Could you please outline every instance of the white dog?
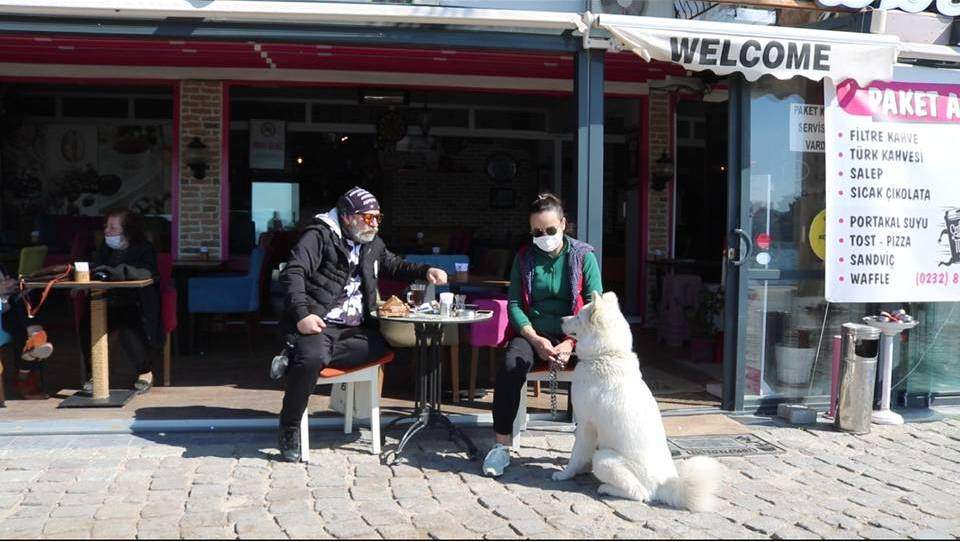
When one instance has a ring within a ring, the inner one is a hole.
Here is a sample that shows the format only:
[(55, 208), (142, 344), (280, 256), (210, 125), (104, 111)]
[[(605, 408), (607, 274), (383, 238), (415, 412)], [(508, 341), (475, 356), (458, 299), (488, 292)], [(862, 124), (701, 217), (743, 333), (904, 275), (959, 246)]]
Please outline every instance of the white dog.
[(571, 394), (577, 423), (574, 446), (568, 463), (562, 471), (553, 474), (553, 480), (567, 480), (588, 469), (591, 462), (594, 475), (603, 483), (599, 488), (599, 493), (646, 502), (662, 502), (674, 507), (706, 512), (712, 509), (721, 472), (719, 463), (708, 457), (691, 457), (676, 468), (669, 450), (658, 406), (649, 389), (642, 379), (637, 356), (632, 350), (632, 335), (628, 323), (620, 311), (615, 293), (594, 292), (592, 302), (584, 306), (577, 316), (564, 317), (562, 327), (564, 332), (577, 340), (575, 351), (578, 361), (574, 371)]

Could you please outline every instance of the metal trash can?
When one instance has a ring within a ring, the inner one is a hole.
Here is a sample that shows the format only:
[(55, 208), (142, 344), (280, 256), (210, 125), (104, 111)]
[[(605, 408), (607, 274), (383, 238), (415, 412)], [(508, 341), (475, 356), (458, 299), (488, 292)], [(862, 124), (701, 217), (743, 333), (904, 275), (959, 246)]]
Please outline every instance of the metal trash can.
[(837, 412), (835, 418), (835, 427), (841, 430), (859, 434), (869, 433), (870, 429), (875, 379), (879, 349), (880, 331), (870, 326), (853, 323), (842, 324), (841, 340), (841, 366), (838, 390)]

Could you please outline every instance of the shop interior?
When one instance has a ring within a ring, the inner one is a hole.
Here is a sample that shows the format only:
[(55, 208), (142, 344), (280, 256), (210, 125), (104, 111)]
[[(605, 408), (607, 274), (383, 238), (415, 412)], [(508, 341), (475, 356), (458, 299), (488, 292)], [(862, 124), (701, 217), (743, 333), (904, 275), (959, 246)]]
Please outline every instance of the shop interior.
[[(163, 386), (163, 352), (155, 352), (155, 387), (125, 410), (137, 418), (194, 418), (274, 416), (283, 385), (268, 378), (269, 360), (278, 352), (282, 294), (277, 280), (282, 262), (300, 227), (330, 206), (344, 189), (361, 184), (379, 195), (385, 217), (382, 235), (393, 252), (415, 258), (439, 256), (444, 263), (468, 262), (472, 274), (506, 281), (514, 252), (526, 240), (526, 206), (539, 191), (552, 191), (564, 198), (571, 235), (576, 235), (575, 115), (570, 95), (475, 92), (391, 88), (234, 85), (229, 89), (229, 258), (214, 272), (247, 274), (259, 281), (260, 303), (255, 315), (197, 316), (187, 313), (185, 295), (190, 278), (210, 271), (172, 266), (161, 287), (177, 289), (177, 326), (170, 330), (170, 387)], [(725, 101), (678, 100), (672, 124), (677, 181), (651, 186), (652, 197), (666, 197), (673, 209), (667, 227), (671, 248), (645, 261), (651, 287), (646, 301), (627, 277), (630, 251), (639, 251), (641, 235), (653, 234), (632, 215), (641, 184), (637, 173), (645, 157), (640, 97), (608, 97), (605, 101), (603, 281), (606, 289), (616, 292), (632, 322), (645, 377), (664, 410), (718, 408), (722, 366), (722, 233), (725, 222), (727, 109)], [(103, 211), (118, 206), (139, 210), (158, 254), (171, 261), (172, 183), (174, 104), (171, 87), (44, 84), (4, 84), (4, 113), (1, 124), (3, 264), (15, 273), (24, 248), (46, 246), (45, 265), (78, 261), (102, 242)], [(67, 295), (53, 294), (42, 308), (42, 317), (57, 347), (41, 371), (49, 401), (18, 401), (12, 381), (15, 352), (3, 349), (8, 412), (25, 419), (49, 410), (78, 388), (82, 378), (74, 301)], [(489, 409), (496, 349), (471, 345), (465, 333), (453, 341), (446, 355), (459, 361), (460, 391), (455, 400), (449, 379), (445, 387), (451, 410), (479, 414)], [(251, 160), (250, 125), (260, 119), (283, 120), (285, 144), (281, 167), (259, 167)], [(397, 361), (386, 368), (383, 392), (386, 407), (410, 406), (411, 348), (397, 338)], [(129, 386), (136, 375), (117, 347), (111, 357), (111, 379), (116, 387)], [(550, 394), (531, 383), (531, 410), (547, 412)], [(111, 410), (59, 410), (56, 414), (71, 417), (109, 417)], [(473, 290), (472, 297), (505, 294), (502, 284)], [(470, 365), (479, 359), (475, 395), (468, 398)], [(405, 285), (383, 281), (380, 295), (402, 294)], [(320, 389), (310, 409), (325, 410), (330, 391)], [(259, 273), (250, 273), (253, 252), (264, 252)]]

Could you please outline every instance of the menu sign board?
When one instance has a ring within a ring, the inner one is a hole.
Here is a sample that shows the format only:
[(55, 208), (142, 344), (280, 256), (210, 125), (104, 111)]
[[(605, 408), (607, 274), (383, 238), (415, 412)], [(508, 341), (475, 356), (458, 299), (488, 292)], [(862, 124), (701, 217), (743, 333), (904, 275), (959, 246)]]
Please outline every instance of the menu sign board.
[(818, 105), (794, 103), (790, 106), (789, 121), (789, 140), (790, 150), (796, 152), (815, 152), (822, 153), (824, 149), (824, 117), (823, 106)]
[(960, 139), (960, 85), (897, 82), (877, 83), (862, 87), (849, 80), (837, 85), (825, 84), (826, 121), (826, 299), (836, 302), (911, 302), (960, 300), (960, 182), (956, 182), (960, 164), (957, 143)]

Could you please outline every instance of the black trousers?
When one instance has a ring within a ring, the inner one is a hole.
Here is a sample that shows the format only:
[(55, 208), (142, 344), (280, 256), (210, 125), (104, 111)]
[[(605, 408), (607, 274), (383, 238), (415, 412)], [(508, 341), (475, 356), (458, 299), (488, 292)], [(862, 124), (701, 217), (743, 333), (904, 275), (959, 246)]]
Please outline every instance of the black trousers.
[[(135, 304), (126, 306), (108, 306), (107, 320), (109, 348), (111, 360), (115, 359), (116, 348), (120, 348), (121, 356), (133, 365), (138, 375), (152, 371), (153, 360), (149, 355), (146, 339), (142, 327), (139, 309)], [(85, 375), (88, 380), (91, 375), (90, 351), (91, 345), (91, 325), (88, 307), (83, 313), (79, 327), (79, 340), (83, 357), (85, 361)]]
[(311, 335), (293, 335), (293, 352), (288, 352), (289, 362), (286, 377), (286, 386), (280, 418), (280, 425), (286, 427), (298, 426), (311, 394), (315, 387), (319, 371), (328, 366), (340, 369), (347, 369), (366, 364), (386, 354), (389, 350), (388, 346), (379, 331), (363, 326), (343, 326), (335, 324), (329, 324), (322, 333)]
[[(524, 386), (528, 374), (534, 366), (536, 355), (532, 345), (528, 340), (520, 336), (516, 336), (509, 341), (505, 351), (503, 363), (499, 367), (495, 382), (495, 392), (493, 400), (493, 413), (494, 429), (497, 434), (504, 435), (510, 435), (513, 429), (513, 425), (520, 403), (521, 393), (525, 393)], [(553, 345), (559, 345), (560, 339), (547, 336)]]

